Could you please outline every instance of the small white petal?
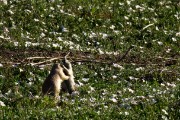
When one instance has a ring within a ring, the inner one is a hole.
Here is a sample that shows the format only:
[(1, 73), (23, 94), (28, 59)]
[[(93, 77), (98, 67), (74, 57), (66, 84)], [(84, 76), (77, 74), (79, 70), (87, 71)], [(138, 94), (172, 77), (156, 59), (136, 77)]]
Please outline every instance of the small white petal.
[(115, 98), (111, 98), (110, 100), (115, 103), (117, 103), (117, 100)]
[(3, 106), (7, 106), (3, 103), (5, 102), (0, 101), (0, 106), (5, 107)]
[(163, 45), (163, 42), (159, 41), (158, 42), (159, 45)]
[(112, 78), (115, 79), (118, 77), (115, 75), (113, 75)]
[(167, 115), (168, 115), (167, 111), (164, 109), (162, 109), (162, 112)]
[(3, 67), (3, 64), (0, 63), (0, 67)]
[(129, 115), (129, 112), (125, 112), (125, 115)]

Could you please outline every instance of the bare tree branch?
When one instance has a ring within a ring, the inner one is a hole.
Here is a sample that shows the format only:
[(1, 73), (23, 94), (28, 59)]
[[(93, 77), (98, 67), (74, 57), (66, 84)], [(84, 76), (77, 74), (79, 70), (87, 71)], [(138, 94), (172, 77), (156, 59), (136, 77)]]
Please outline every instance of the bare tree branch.
[[(111, 66), (111, 64), (119, 62), (123, 60), (127, 55), (133, 47), (134, 46), (130, 46), (126, 52), (118, 59), (115, 61), (105, 61), (93, 59), (89, 58), (90, 59), (85, 58), (85, 59), (80, 58), (82, 59), (76, 58), (70, 58), (73, 60), (72, 63), (81, 62), (85, 62), (92, 63), (90, 62), (97, 63), (106, 64), (110, 64)], [(58, 60), (65, 58), (63, 57), (53, 57), (55, 58), (47, 57), (29, 57), (25, 59), (27, 60), (42, 59), (48, 59), (37, 63), (30, 63), (33, 65), (39, 65), (54, 61), (60, 59)], [(67, 53), (66, 57), (70, 54), (68, 51), (68, 55)]]
[(41, 62), (35, 63), (31, 63), (34, 65), (39, 65), (44, 64), (48, 62), (52, 62), (52, 61), (60, 59), (62, 57), (55, 57), (57, 58), (52, 58)]

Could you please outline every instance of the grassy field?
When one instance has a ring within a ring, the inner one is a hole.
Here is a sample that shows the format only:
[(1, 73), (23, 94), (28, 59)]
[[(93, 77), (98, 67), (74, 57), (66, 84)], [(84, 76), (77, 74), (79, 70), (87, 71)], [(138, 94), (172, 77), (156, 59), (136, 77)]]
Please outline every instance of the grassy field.
[[(180, 119), (180, 23), (180, 2), (177, 0), (159, 0), (155, 1), (149, 0), (36, 0), (1, 0), (0, 3), (0, 116), (2, 120), (17, 119), (80, 119), (85, 120), (93, 119), (98, 120), (131, 119), (154, 120), (158, 119), (169, 120), (167, 119), (176, 120)], [(64, 93), (61, 98), (61, 104), (57, 105), (53, 102), (53, 98), (49, 97), (42, 98), (40, 95), (42, 83), (47, 76), (53, 63), (57, 62), (65, 56), (70, 51), (70, 60), (72, 60), (75, 80), (78, 86), (79, 95), (72, 97), (68, 93)], [(127, 50), (131, 47), (130, 51)]]

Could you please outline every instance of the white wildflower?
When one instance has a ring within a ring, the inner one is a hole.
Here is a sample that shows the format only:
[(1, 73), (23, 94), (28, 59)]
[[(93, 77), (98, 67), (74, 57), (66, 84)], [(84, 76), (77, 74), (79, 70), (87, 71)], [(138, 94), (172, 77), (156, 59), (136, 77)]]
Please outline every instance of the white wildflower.
[(1, 2), (6, 5), (7, 5), (7, 0), (0, 0), (0, 2)]
[(154, 98), (154, 96), (150, 95), (147, 96), (150, 98)]
[(54, 18), (55, 16), (51, 14), (50, 16), (49, 14), (49, 17)]
[[(44, 25), (47, 23), (44, 22), (40, 22)], [(47, 32), (47, 30), (43, 30), (46, 32)]]
[(4, 36), (0, 36), (1, 39), (5, 39), (5, 37)]
[(131, 22), (127, 22), (127, 25), (131, 25)]
[(120, 32), (121, 31), (115, 30), (114, 29), (114, 33), (118, 35)]
[(3, 106), (7, 106), (3, 103), (5, 102), (0, 101), (0, 106), (5, 107)]
[(22, 72), (25, 71), (21, 68), (19, 68), (19, 72)]
[(115, 79), (118, 77), (115, 75), (113, 75), (112, 78)]
[(36, 99), (41, 98), (37, 95), (35, 95), (34, 98)]
[(104, 108), (107, 109), (109, 107), (105, 105)]
[(134, 90), (130, 89), (132, 88), (127, 88), (127, 89), (130, 93), (134, 93)]
[(126, 116), (129, 115), (129, 112), (124, 112), (124, 113)]
[(32, 43), (32, 46), (39, 46), (41, 44), (39, 43)]
[(25, 42), (25, 47), (28, 47), (32, 45), (32, 43), (28, 41)]
[(54, 2), (56, 1), (54, 0), (48, 0), (53, 3)]
[(56, 10), (52, 7), (50, 7), (51, 10)]
[(57, 38), (59, 41), (63, 41), (61, 37), (57, 37)]
[(76, 39), (77, 39), (81, 38), (76, 34), (73, 34), (72, 37)]
[(156, 25), (155, 29), (158, 31), (159, 31), (159, 29)]
[(172, 38), (172, 41), (175, 42), (178, 40), (176, 38)]
[(34, 82), (28, 82), (27, 85), (29, 87), (31, 87), (33, 83)]
[(137, 5), (135, 6), (137, 10), (138, 9), (142, 7), (138, 5)]
[(152, 99), (152, 102), (153, 104), (157, 102), (156, 99)]
[(15, 82), (16, 87), (19, 83), (17, 82)]
[(131, 3), (131, 1), (127, 0), (127, 4), (130, 5)]
[(173, 94), (170, 95), (171, 98), (175, 98), (175, 95)]
[(143, 99), (147, 98), (144, 96), (136, 96), (136, 98)]
[(110, 29), (113, 29), (113, 31), (115, 27), (116, 26), (112, 25), (111, 24)]
[(83, 78), (81, 79), (85, 82), (88, 82), (89, 80), (89, 78)]
[(112, 94), (112, 97), (117, 97), (117, 94)]
[(24, 11), (27, 13), (31, 13), (31, 11), (27, 9)]
[(142, 67), (138, 67), (140, 68), (136, 68), (136, 71), (141, 71), (145, 69)]
[(159, 45), (163, 45), (163, 42), (159, 41), (158, 42)]
[(52, 46), (56, 48), (59, 47), (59, 44), (55, 43), (53, 43)]
[(168, 118), (166, 116), (162, 115), (162, 119), (164, 120), (168, 120)]
[(121, 6), (124, 6), (124, 3), (119, 2), (120, 7)]
[(13, 11), (9, 10), (7, 11), (11, 14), (14, 14)]
[(154, 87), (153, 90), (153, 92), (156, 92), (157, 91)]
[(45, 37), (45, 34), (43, 33), (42, 32), (40, 36), (42, 37)]
[(137, 101), (133, 100), (131, 100), (131, 104), (136, 105), (138, 104)]
[(128, 20), (130, 19), (126, 16), (123, 17), (127, 20)]
[(12, 95), (12, 90), (10, 90), (12, 89), (8, 90), (9, 91), (6, 93), (4, 94), (8, 96)]
[(118, 113), (121, 115), (124, 113), (120, 112)]
[(176, 86), (173, 82), (172, 84), (167, 82), (167, 86), (175, 88)]
[(82, 10), (83, 9), (81, 5), (80, 7), (79, 5), (78, 10)]
[(84, 32), (82, 32), (84, 36), (87, 36), (87, 33), (83, 31)]
[(89, 89), (90, 87), (90, 91), (95, 91), (95, 89), (94, 88), (90, 86)]
[(125, 68), (118, 64), (114, 63), (113, 63), (113, 66), (117, 68), (121, 68), (119, 69), (122, 70)]
[(37, 22), (40, 20), (35, 18), (34, 21)]
[(130, 81), (131, 80), (135, 79), (135, 77), (131, 76), (129, 76)]
[(169, 53), (170, 53), (171, 49), (167, 49), (166, 52)]
[(108, 34), (102, 33), (102, 38), (105, 39), (108, 37)]
[(68, 29), (63, 26), (61, 26), (62, 28), (62, 32), (69, 32)]
[(104, 52), (99, 48), (98, 50), (99, 54), (104, 54)]
[(162, 109), (162, 112), (166, 115), (168, 115), (167, 111), (164, 109)]
[(178, 37), (180, 37), (180, 32), (177, 32), (176, 35)]
[(65, 13), (64, 10), (61, 9), (60, 11), (61, 13)]
[(90, 102), (95, 102), (96, 100), (96, 98), (92, 97), (90, 98)]
[(92, 38), (97, 37), (96, 33), (92, 32), (91, 33), (89, 36), (89, 38)]
[(0, 63), (0, 67), (3, 67), (3, 64)]
[(114, 98), (110, 98), (111, 101), (115, 103), (117, 103), (117, 99), (113, 97)]
[(79, 65), (83, 64), (81, 62), (77, 62), (78, 66)]
[(18, 42), (14, 42), (14, 46), (18, 46), (20, 44)]
[(0, 78), (4, 78), (6, 76), (0, 75)]

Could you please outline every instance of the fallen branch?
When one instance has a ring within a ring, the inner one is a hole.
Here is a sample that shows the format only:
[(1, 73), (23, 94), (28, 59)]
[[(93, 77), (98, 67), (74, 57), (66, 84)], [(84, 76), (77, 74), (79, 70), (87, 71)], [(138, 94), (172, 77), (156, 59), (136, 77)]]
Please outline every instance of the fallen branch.
[(44, 64), (48, 62), (52, 62), (52, 61), (60, 59), (62, 57), (55, 57), (57, 58), (53, 58), (40, 62), (36, 63), (32, 63), (32, 65), (40, 65)]
[(47, 59), (52, 57), (29, 57), (27, 58), (26, 59), (26, 60), (39, 59)]
[[(117, 63), (123, 60), (127, 55), (133, 47), (134, 46), (130, 46), (126, 52), (121, 57), (115, 61), (105, 61), (97, 60), (87, 59), (83, 59), (71, 58), (73, 61), (73, 63), (80, 62), (90, 62), (88, 63), (92, 62), (95, 63), (108, 64), (112, 65), (113, 63)], [(41, 62), (36, 63), (32, 63), (32, 65), (38, 65), (45, 64), (45, 63), (54, 61), (55, 60), (62, 59), (65, 57), (54, 57), (56, 58), (52, 58)], [(42, 58), (46, 59), (51, 57), (29, 57), (25, 59), (28, 59), (26, 60), (39, 59), (44, 59)], [(67, 57), (69, 54), (69, 53), (65, 56)]]

